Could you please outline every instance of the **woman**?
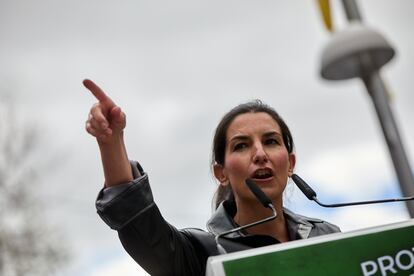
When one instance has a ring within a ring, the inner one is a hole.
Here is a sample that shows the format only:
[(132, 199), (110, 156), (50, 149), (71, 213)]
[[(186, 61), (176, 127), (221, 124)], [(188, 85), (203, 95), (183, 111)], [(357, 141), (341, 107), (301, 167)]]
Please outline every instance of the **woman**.
[(99, 87), (89, 80), (85, 80), (84, 84), (99, 101), (91, 109), (86, 125), (86, 130), (97, 139), (101, 154), (105, 178), (105, 188), (99, 193), (96, 205), (99, 215), (112, 228), (118, 231), (121, 242), (129, 254), (146, 270), (152, 275), (204, 275), (207, 257), (219, 254), (214, 238), (219, 234), (270, 216), (271, 211), (263, 207), (244, 183), (249, 178), (258, 185), (271, 200), (277, 212), (277, 218), (244, 231), (232, 233), (219, 240), (227, 252), (231, 252), (337, 232), (339, 228), (322, 220), (309, 218), (295, 214), (284, 208), (282, 195), (289, 177), (293, 172), (296, 159), (293, 152), (294, 144), (290, 131), (284, 121), (273, 109), (257, 100), (237, 106), (225, 115), (217, 127), (213, 143), (213, 172), (220, 184), (216, 197), (216, 210), (207, 225), (208, 232), (190, 228), (178, 230), (164, 220), (153, 200), (147, 175), (138, 163), (129, 161), (123, 140), (123, 130), (126, 124), (125, 115), (121, 110)]

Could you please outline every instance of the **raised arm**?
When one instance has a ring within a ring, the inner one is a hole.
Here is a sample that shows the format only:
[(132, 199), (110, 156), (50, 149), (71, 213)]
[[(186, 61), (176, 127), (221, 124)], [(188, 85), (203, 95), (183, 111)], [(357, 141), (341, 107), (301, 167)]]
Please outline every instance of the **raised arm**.
[(126, 117), (124, 112), (93, 82), (91, 80), (85, 79), (83, 82), (84, 86), (91, 92), (98, 101), (91, 108), (85, 127), (87, 132), (96, 138), (99, 146), (105, 179), (105, 186), (108, 187), (128, 182), (133, 180), (132, 172), (123, 138), (123, 131), (126, 125)]

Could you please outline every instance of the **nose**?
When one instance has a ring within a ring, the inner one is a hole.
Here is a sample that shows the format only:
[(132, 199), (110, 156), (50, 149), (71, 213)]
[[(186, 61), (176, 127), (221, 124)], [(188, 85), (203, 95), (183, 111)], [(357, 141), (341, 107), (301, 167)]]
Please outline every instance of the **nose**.
[(264, 149), (261, 143), (254, 147), (255, 151), (253, 157), (253, 163), (258, 164), (262, 164), (267, 162), (268, 161), (268, 157), (267, 154)]

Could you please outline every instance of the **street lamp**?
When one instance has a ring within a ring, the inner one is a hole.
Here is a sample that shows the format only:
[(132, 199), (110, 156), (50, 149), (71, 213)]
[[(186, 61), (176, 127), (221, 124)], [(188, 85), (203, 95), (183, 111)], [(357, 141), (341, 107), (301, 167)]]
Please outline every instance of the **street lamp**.
[[(407, 156), (403, 147), (397, 126), (388, 102), (388, 94), (385, 86), (380, 74), (380, 68), (394, 57), (395, 51), (386, 39), (377, 31), (362, 24), (362, 20), (357, 6), (355, 0), (343, 0), (343, 5), (350, 24), (346, 29), (334, 33), (322, 53), (321, 70), (322, 77), (328, 80), (342, 80), (354, 78), (360, 78), (363, 82), (374, 104), (393, 163), (403, 196), (410, 196), (414, 195), (414, 180)], [(410, 218), (414, 217), (414, 201), (407, 201), (406, 204)]]

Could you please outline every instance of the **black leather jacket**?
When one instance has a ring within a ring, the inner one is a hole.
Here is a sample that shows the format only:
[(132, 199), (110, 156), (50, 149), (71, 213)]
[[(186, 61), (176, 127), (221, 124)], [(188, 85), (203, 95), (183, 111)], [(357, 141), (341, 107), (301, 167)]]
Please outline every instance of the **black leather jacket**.
[[(233, 217), (236, 211), (234, 203), (228, 201), (221, 204), (208, 222), (207, 226), (208, 232), (199, 229), (189, 228), (179, 230), (165, 221), (154, 202), (147, 175), (137, 163), (132, 163), (134, 174), (137, 178), (130, 183), (123, 184), (110, 192), (102, 190), (99, 194), (96, 203), (98, 213), (105, 222), (113, 229), (117, 230), (123, 246), (133, 259), (152, 275), (205, 275), (207, 257), (219, 254), (214, 237), (218, 234), (237, 227)], [(284, 208), (284, 213), (287, 223), (290, 239), (294, 240), (307, 238), (341, 231), (338, 227), (318, 219), (309, 218), (295, 214)], [(248, 234), (244, 232), (235, 232), (220, 240), (221, 244), (228, 253), (278, 243), (276, 239), (269, 236)]]

